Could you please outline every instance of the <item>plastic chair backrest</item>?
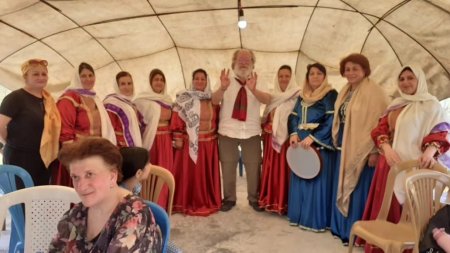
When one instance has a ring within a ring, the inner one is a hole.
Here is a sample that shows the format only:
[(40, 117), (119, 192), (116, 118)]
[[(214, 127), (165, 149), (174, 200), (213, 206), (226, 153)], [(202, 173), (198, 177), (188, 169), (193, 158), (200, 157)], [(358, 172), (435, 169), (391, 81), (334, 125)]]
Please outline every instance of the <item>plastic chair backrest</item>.
[(64, 213), (70, 209), (71, 203), (79, 203), (80, 199), (73, 188), (62, 186), (49, 185), (45, 186), (39, 186), (23, 189), (6, 194), (0, 198), (0, 226), (2, 228), (8, 207), (18, 204), (24, 204), (25, 208), (25, 243), (24, 248), (25, 252), (47, 252), (51, 239), (56, 235), (58, 222), (62, 217)]
[[(402, 173), (408, 173), (419, 168), (419, 160), (410, 160), (399, 163), (395, 166), (391, 167), (388, 175), (382, 204), (378, 215), (376, 220), (386, 220), (389, 212), (391, 201), (393, 194), (395, 180), (398, 174)], [(441, 164), (436, 163), (432, 170), (445, 173), (447, 172), (447, 169), (440, 165)], [(408, 209), (404, 207), (401, 217), (400, 222), (405, 222), (408, 218)]]
[[(419, 164), (418, 160), (410, 160), (399, 163), (395, 166), (391, 167), (389, 171), (386, 183), (385, 192), (384, 192), (382, 204), (376, 220), (386, 221), (390, 209), (391, 201), (393, 195), (394, 187), (395, 180), (398, 174), (402, 172), (406, 173), (417, 168)], [(408, 209), (404, 208), (401, 215), (400, 222), (405, 222), (407, 215), (407, 210)]]
[(157, 202), (163, 186), (165, 184), (168, 186), (169, 190), (168, 209), (167, 213), (170, 217), (172, 209), (175, 187), (175, 179), (170, 171), (162, 167), (153, 165), (150, 172), (148, 179), (142, 182), (142, 187), (141, 196), (143, 199), (151, 201), (156, 203)]
[[(422, 237), (429, 220), (444, 204), (441, 203), (441, 198), (443, 194), (446, 194), (444, 190), (450, 188), (450, 175), (434, 170), (422, 169), (420, 170), (416, 170), (408, 173), (405, 183), (407, 199), (407, 204), (409, 209), (412, 222), (415, 232), (416, 240), (415, 247), (418, 247), (419, 242)], [(435, 166), (443, 166), (439, 164)]]
[(15, 177), (17, 177), (21, 179), (23, 183), (25, 188), (34, 186), (33, 180), (32, 179), (29, 173), (24, 169), (18, 166), (14, 165), (0, 165), (0, 187), (5, 194), (13, 191), (17, 190), (16, 182)]
[[(6, 194), (17, 190), (16, 181), (17, 176), (22, 182), (25, 188), (32, 187), (34, 186), (33, 180), (28, 172), (24, 169), (18, 166), (14, 165), (0, 165), (0, 189)], [(17, 205), (10, 208), (9, 210), (11, 214), (12, 222), (11, 235), (10, 237), (9, 252), (23, 252), (23, 247), (25, 228), (25, 224), (23, 212), (21, 205)]]
[(169, 217), (165, 210), (157, 204), (150, 201), (145, 200), (145, 202), (152, 212), (156, 222), (160, 229), (162, 234), (162, 251), (163, 253), (167, 252), (167, 248), (168, 242), (170, 238), (170, 222)]
[[(349, 239), (350, 239), (348, 252), (352, 252), (354, 239), (357, 236), (363, 239), (367, 242), (384, 250), (384, 252), (401, 252), (405, 249), (409, 249), (415, 247), (417, 244), (411, 221), (410, 208), (405, 204), (398, 225), (386, 220), (391, 206), (394, 189), (395, 180), (400, 173), (406, 173), (406, 175), (413, 171), (418, 171), (419, 165), (419, 160), (410, 160), (399, 163), (395, 166), (391, 167), (387, 179), (382, 204), (376, 220), (364, 220), (355, 222), (352, 227)], [(432, 168), (438, 171), (446, 171), (445, 169), (437, 165)], [(401, 234), (397, 232), (401, 230)]]

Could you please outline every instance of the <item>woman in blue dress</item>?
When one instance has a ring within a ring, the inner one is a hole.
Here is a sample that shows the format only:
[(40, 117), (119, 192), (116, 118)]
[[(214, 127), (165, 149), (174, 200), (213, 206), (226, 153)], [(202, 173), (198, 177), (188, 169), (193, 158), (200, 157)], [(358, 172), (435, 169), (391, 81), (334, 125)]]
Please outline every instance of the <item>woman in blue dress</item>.
[(332, 174), (334, 166), (334, 149), (332, 145), (331, 132), (333, 120), (334, 104), (337, 96), (337, 92), (328, 83), (326, 76), (326, 68), (321, 64), (315, 63), (307, 66), (306, 78), (302, 90), (294, 108), (288, 119), (288, 128), (290, 136), (290, 142), (291, 148), (307, 148), (311, 147), (317, 150), (322, 160), (322, 169), (317, 177), (310, 179), (304, 179), (291, 172), (288, 206), (288, 217), (291, 225), (297, 225), (301, 228), (318, 232), (323, 232), (330, 224), (331, 196)]
[(361, 219), (367, 199), (368, 194), (378, 157), (377, 150), (371, 138), (370, 132), (377, 124), (378, 120), (388, 105), (388, 99), (382, 88), (368, 77), (371, 71), (368, 59), (360, 54), (352, 54), (340, 61), (340, 74), (347, 79), (347, 83), (340, 92), (335, 104), (335, 111), (332, 132), (333, 142), (337, 150), (335, 169), (335, 174), (333, 178), (333, 206), (331, 216), (331, 231), (333, 235), (339, 237), (345, 245), (348, 243), (350, 231), (354, 222)]

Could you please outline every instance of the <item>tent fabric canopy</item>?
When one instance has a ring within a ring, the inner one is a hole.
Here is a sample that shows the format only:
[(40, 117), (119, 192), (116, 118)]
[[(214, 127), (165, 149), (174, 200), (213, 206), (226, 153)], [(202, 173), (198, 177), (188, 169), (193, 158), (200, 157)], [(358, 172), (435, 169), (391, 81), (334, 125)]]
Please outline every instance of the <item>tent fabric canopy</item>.
[(242, 31), (237, 27), (238, 13), (237, 1), (197, 0), (40, 0), (0, 0), (0, 83), (11, 90), (24, 86), (20, 70), (21, 63), (30, 58), (41, 58), (49, 60), (49, 89), (57, 96), (69, 84), (80, 62), (88, 62), (95, 68), (97, 80), (95, 89), (101, 97), (114, 91), (116, 73), (123, 70), (129, 71), (133, 76), (136, 88), (136, 94), (149, 88), (148, 76), (151, 69), (159, 68), (165, 73), (169, 92), (173, 96), (178, 91), (190, 85), (192, 71), (201, 67), (209, 73), (213, 86), (218, 82), (221, 68), (230, 68), (232, 53), (239, 48), (248, 48), (254, 50), (256, 57), (255, 70), (258, 74), (258, 85), (271, 90), (277, 68), (284, 64), (291, 65), (296, 73), (298, 84), (303, 83), (307, 64), (318, 61), (327, 67), (330, 82), (339, 90), (346, 81), (339, 75), (339, 60), (352, 52), (362, 53), (368, 57), (372, 68), (372, 78), (381, 84), (388, 94), (393, 95), (396, 90), (396, 79), (402, 65), (417, 64), (425, 70), (430, 92), (441, 100), (450, 96), (450, 0), (394, 0), (374, 2), (367, 0), (241, 0), (248, 27)]

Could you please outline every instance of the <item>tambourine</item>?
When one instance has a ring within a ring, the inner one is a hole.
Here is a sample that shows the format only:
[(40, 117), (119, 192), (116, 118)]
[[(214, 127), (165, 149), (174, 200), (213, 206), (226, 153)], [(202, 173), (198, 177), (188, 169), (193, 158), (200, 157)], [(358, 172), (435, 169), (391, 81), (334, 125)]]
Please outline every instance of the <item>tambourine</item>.
[(303, 147), (298, 146), (294, 148), (290, 146), (287, 151), (286, 158), (291, 170), (299, 177), (305, 179), (311, 179), (317, 176), (320, 172), (322, 167), (322, 163), (318, 152), (315, 148), (311, 147), (307, 149), (301, 148)]

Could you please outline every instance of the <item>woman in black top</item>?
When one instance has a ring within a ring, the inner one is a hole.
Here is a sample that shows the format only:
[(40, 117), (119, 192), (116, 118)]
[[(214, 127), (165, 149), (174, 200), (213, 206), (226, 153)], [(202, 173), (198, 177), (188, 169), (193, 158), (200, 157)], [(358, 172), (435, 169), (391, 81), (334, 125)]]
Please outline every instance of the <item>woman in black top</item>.
[(3, 163), (16, 165), (22, 167), (30, 173), (35, 185), (43, 185), (48, 184), (50, 175), (47, 168), (52, 161), (56, 159), (58, 148), (58, 141), (60, 130), (60, 116), (54, 100), (51, 96), (44, 88), (47, 84), (48, 79), (47, 60), (31, 59), (22, 64), (22, 72), (25, 83), (24, 87), (12, 92), (5, 97), (0, 106), (0, 141), (5, 144), (3, 155)]

